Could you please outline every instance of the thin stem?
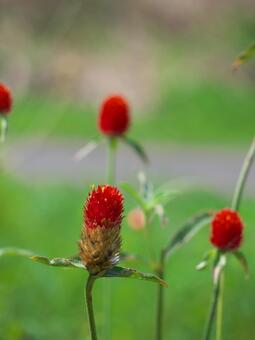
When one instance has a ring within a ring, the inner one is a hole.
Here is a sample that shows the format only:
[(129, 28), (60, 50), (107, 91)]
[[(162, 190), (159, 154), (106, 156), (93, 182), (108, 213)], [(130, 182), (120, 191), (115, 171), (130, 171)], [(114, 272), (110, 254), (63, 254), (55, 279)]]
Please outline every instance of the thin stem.
[(220, 285), (219, 289), (219, 293), (217, 310), (216, 329), (216, 340), (221, 340), (222, 338), (222, 327), (223, 309), (223, 298), (224, 280), (224, 273), (223, 271), (219, 280), (219, 285)]
[(218, 300), (220, 295), (221, 287), (221, 283), (220, 285), (221, 280), (222, 270), (219, 274), (218, 280), (217, 281), (214, 285), (213, 291), (213, 295), (207, 323), (205, 334), (203, 339), (206, 340), (210, 340), (212, 329), (213, 324), (216, 314), (218, 304)]
[[(153, 266), (155, 265), (156, 261), (156, 257), (155, 252), (153, 247), (153, 243), (151, 237), (148, 227), (148, 225), (145, 225), (144, 232), (145, 237), (148, 248), (148, 252), (149, 254), (150, 260)], [(146, 218), (147, 220), (147, 217)]]
[(94, 283), (96, 279), (93, 275), (89, 275), (85, 288), (85, 295), (86, 299), (87, 311), (89, 322), (89, 326), (90, 330), (91, 340), (97, 340), (96, 326), (95, 321), (93, 307), (92, 291)]
[(114, 185), (116, 180), (116, 160), (117, 142), (118, 142), (116, 138), (115, 137), (111, 137), (109, 138), (108, 147), (108, 161), (107, 176), (107, 180), (108, 184), (110, 184)]
[(242, 196), (246, 181), (253, 162), (255, 155), (255, 139), (254, 139), (246, 156), (243, 163), (239, 176), (234, 192), (233, 196), (232, 205), (231, 204), (232, 209), (238, 211), (239, 209)]
[[(163, 325), (164, 305), (164, 294), (163, 287), (162, 285), (158, 285), (157, 301), (156, 320), (156, 340), (162, 340), (163, 336)], [(164, 279), (165, 269), (165, 253), (163, 249), (160, 257), (160, 261), (158, 270), (157, 275), (158, 273), (159, 278)]]

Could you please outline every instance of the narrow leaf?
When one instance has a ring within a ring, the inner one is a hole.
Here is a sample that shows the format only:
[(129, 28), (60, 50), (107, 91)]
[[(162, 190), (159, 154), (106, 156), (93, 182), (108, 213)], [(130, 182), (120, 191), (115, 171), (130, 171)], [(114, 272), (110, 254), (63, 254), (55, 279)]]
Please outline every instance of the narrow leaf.
[(178, 249), (183, 246), (191, 240), (193, 236), (197, 233), (205, 226), (210, 222), (212, 216), (212, 212), (208, 212), (204, 212), (197, 215), (192, 219), (185, 223), (175, 234), (170, 240), (167, 246), (165, 247), (164, 252), (166, 257), (170, 256), (171, 255)]
[(199, 271), (205, 269), (208, 265), (210, 261), (214, 258), (216, 254), (215, 249), (211, 249), (213, 250), (208, 251), (205, 255), (202, 260), (196, 267), (197, 270)]
[(150, 282), (158, 283), (166, 287), (167, 287), (167, 283), (154, 274), (140, 272), (140, 271), (133, 269), (116, 266), (109, 270), (104, 273), (103, 277), (112, 277), (129, 278), (141, 280), (152, 281)]
[(237, 57), (232, 66), (233, 66), (233, 69), (236, 70), (243, 64), (250, 60), (251, 58), (255, 56), (255, 43), (254, 43), (251, 45)]
[(83, 269), (87, 268), (83, 265), (79, 256), (76, 256), (68, 258), (51, 258), (44, 256), (39, 256), (28, 250), (10, 247), (6, 248), (0, 248), (0, 257), (3, 256), (20, 256), (25, 257), (33, 261), (41, 263), (47, 265), (51, 266), (66, 267), (74, 267)]
[(249, 271), (248, 264), (247, 260), (245, 256), (242, 252), (238, 251), (236, 251), (232, 253), (234, 254), (234, 255), (240, 264), (243, 269), (245, 274), (245, 278), (248, 279), (249, 277)]
[(77, 162), (78, 162), (84, 159), (98, 147), (99, 143), (96, 141), (91, 141), (77, 151), (74, 156), (74, 160)]
[(131, 147), (143, 162), (148, 163), (148, 157), (143, 147), (137, 142), (124, 135), (123, 140), (127, 145)]
[(50, 258), (43, 256), (31, 256), (30, 259), (36, 262), (40, 262), (41, 263), (49, 266), (62, 267), (74, 267), (83, 269), (87, 269), (81, 261), (79, 257), (67, 258)]

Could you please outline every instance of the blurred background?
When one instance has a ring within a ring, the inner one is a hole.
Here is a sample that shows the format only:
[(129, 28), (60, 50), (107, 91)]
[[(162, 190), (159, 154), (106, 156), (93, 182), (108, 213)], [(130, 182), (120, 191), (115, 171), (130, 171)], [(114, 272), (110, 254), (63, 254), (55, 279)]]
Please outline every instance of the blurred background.
[[(156, 247), (160, 247), (188, 217), (200, 210), (227, 206), (245, 153), (255, 133), (255, 72), (254, 61), (242, 66), (237, 72), (233, 72), (231, 65), (237, 55), (251, 44), (255, 35), (255, 5), (253, 0), (212, 1), (206, 0), (180, 1), (129, 0), (124, 2), (111, 0), (43, 0), (0, 0), (0, 81), (8, 84), (13, 91), (14, 107), (10, 123), (7, 143), (0, 150), (2, 163), (0, 218), (1, 231), (0, 246), (16, 246), (30, 249), (41, 255), (66, 256), (76, 254), (82, 219), (82, 208), (90, 184), (105, 182), (106, 151), (104, 145), (79, 163), (74, 161), (74, 153), (89, 141), (98, 137), (97, 116), (101, 101), (109, 94), (120, 93), (126, 96), (132, 108), (132, 124), (130, 135), (144, 144), (151, 160), (148, 169), (124, 146), (120, 147), (117, 173), (119, 181), (129, 180), (136, 184), (137, 172), (143, 169), (156, 185), (178, 178), (193, 182), (193, 189), (178, 196), (168, 207), (169, 225), (159, 231), (157, 224), (151, 228)], [(53, 269), (18, 258), (2, 258), (0, 288), (0, 340), (41, 339), (85, 339), (88, 334), (83, 297), (83, 286), (86, 274), (73, 270)], [(201, 337), (210, 299), (211, 287), (210, 272), (197, 273), (194, 267), (209, 246), (207, 228), (189, 246), (175, 255), (169, 264), (165, 327), (166, 339), (197, 339)], [(250, 262), (251, 278), (246, 282), (238, 265), (232, 259), (227, 269), (224, 314), (224, 340), (255, 338), (254, 313), (254, 237), (255, 171), (252, 172), (241, 211), (246, 225), (246, 240), (244, 250)], [(115, 279), (112, 311), (112, 340), (152, 339), (154, 334), (155, 287), (147, 283)], [(123, 224), (123, 250), (146, 254), (143, 232), (135, 232)], [(102, 288), (99, 282), (95, 292), (98, 327), (102, 330)], [(126, 213), (135, 203), (127, 196)], [(138, 263), (130, 264), (144, 270), (149, 269)]]

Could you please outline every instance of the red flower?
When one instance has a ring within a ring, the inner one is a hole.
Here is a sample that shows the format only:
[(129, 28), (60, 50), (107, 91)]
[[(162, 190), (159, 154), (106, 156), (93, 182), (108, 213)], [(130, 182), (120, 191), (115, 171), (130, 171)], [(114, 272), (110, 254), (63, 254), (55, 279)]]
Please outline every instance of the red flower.
[(116, 227), (120, 227), (122, 221), (123, 205), (123, 197), (119, 190), (115, 187), (108, 185), (103, 185), (96, 188), (92, 190), (87, 199), (84, 210), (84, 217), (85, 227), (88, 229), (94, 229), (98, 227), (103, 227), (107, 229)]
[(130, 122), (129, 106), (126, 100), (121, 96), (116, 95), (107, 98), (103, 103), (101, 109), (99, 116), (99, 120), (98, 125), (101, 132), (109, 136), (119, 136), (124, 134), (127, 130), (129, 126)]
[(243, 230), (244, 226), (237, 212), (230, 209), (225, 208), (216, 213), (212, 221), (211, 228), (211, 235), (210, 240), (213, 245), (218, 248), (225, 251), (230, 250), (234, 250), (238, 248), (241, 244), (243, 236)]
[(0, 83), (0, 114), (6, 115), (10, 113), (12, 105), (12, 98), (10, 90), (3, 84)]

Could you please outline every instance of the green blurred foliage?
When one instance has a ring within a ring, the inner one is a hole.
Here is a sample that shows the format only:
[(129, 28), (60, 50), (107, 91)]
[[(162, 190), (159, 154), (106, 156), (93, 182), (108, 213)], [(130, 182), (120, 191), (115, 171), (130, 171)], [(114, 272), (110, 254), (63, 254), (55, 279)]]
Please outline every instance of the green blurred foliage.
[[(254, 111), (254, 90), (245, 86), (233, 86), (215, 82), (206, 82), (190, 87), (183, 86), (172, 88), (165, 88), (157, 105), (151, 108), (146, 116), (140, 116), (134, 109), (133, 116), (133, 123), (131, 129), (131, 134), (141, 141), (145, 140), (161, 142), (199, 143), (218, 144), (248, 144), (254, 135), (255, 118)], [(10, 119), (10, 129), (9, 137), (39, 136), (52, 137), (74, 137), (88, 139), (94, 138), (98, 135), (97, 126), (97, 108), (86, 105), (80, 105), (62, 99), (56, 100), (44, 97), (32, 97), (16, 101), (13, 115)]]
[[(17, 257), (2, 257), (0, 261), (1, 270), (0, 293), (0, 319), (1, 339), (19, 340), (24, 339), (81, 339), (88, 338), (88, 329), (84, 303), (83, 290), (87, 273), (74, 269), (52, 268)], [(77, 254), (77, 242), (81, 229), (83, 203), (89, 189), (88, 185), (76, 190), (65, 185), (35, 185), (23, 184), (13, 179), (6, 178), (1, 180), (1, 194), (4, 199), (0, 204), (1, 226), (1, 246), (14, 246), (30, 249), (41, 255), (56, 256), (68, 256)], [(211, 271), (196, 272), (195, 267), (209, 246), (208, 237), (209, 230), (205, 228), (203, 232), (195, 237), (190, 244), (172, 257), (167, 265), (167, 279), (169, 286), (166, 290), (166, 318), (164, 324), (166, 336), (180, 340), (197, 339), (201, 336), (211, 294)], [(242, 206), (241, 211), (246, 225), (244, 251), (250, 263), (251, 279), (246, 281), (239, 265), (235, 259), (230, 259), (226, 274), (224, 317), (224, 340), (249, 339), (251, 334), (255, 331), (253, 319), (254, 293), (253, 263), (255, 254), (253, 244), (254, 201), (246, 200)], [(121, 339), (125, 340), (146, 338), (151, 340), (154, 334), (155, 298), (156, 288), (154, 284), (134, 280), (113, 279), (112, 283), (113, 287), (113, 301), (111, 318), (112, 326), (112, 339)], [(210, 208), (218, 208), (228, 205), (228, 199), (204, 192), (194, 192), (177, 197), (169, 206), (168, 212), (170, 223), (164, 229), (154, 224), (150, 230), (155, 247), (160, 247), (176, 230), (179, 225), (196, 212)], [(146, 238), (142, 232), (135, 232), (127, 227), (125, 221), (122, 228), (123, 250), (147, 256)], [(100, 336), (103, 322), (102, 305), (102, 283), (98, 280), (95, 290), (95, 306)], [(139, 263), (127, 263), (146, 272), (150, 269)], [(133, 202), (127, 201), (125, 213), (133, 206)]]

